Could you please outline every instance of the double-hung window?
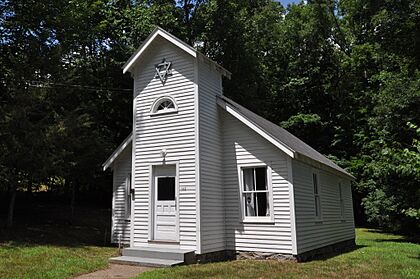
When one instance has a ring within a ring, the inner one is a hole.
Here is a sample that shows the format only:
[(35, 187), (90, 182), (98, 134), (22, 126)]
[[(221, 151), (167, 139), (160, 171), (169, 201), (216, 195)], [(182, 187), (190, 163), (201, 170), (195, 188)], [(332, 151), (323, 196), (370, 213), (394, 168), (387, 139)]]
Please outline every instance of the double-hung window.
[(131, 218), (131, 199), (132, 201), (131, 192), (131, 173), (130, 173), (126, 176), (125, 183), (125, 211), (124, 211), (126, 220)]
[(271, 198), (271, 188), (269, 176), (269, 170), (267, 166), (260, 166), (256, 167), (241, 167), (241, 202), (243, 217), (243, 221), (253, 221), (257, 222), (262, 221), (271, 221), (273, 214), (272, 215)]
[(340, 211), (340, 215), (341, 219), (344, 219), (344, 206), (343, 189), (342, 184), (343, 183), (339, 182), (339, 195)]
[(321, 203), (320, 190), (318, 174), (317, 172), (313, 172), (312, 174), (312, 178), (314, 195), (314, 200), (315, 216), (317, 219), (321, 219)]

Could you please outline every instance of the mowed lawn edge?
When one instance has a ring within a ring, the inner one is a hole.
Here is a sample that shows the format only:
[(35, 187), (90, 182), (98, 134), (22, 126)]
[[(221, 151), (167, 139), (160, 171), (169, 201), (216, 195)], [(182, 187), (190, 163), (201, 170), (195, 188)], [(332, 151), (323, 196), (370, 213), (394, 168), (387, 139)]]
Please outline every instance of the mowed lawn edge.
[(147, 279), (156, 278), (169, 278), (173, 279), (180, 278), (294, 278), (410, 278), (420, 278), (420, 245), (410, 241), (401, 236), (383, 233), (374, 230), (364, 229), (356, 229), (356, 236), (357, 249), (353, 251), (323, 260), (318, 260), (305, 263), (247, 260), (234, 261), (217, 263), (182, 266), (171, 268), (159, 269), (141, 274), (137, 278)]
[(19, 278), (29, 278), (33, 279), (42, 278), (70, 278), (77, 275), (87, 273), (107, 267), (109, 257), (117, 254), (117, 249), (110, 247), (88, 246), (82, 246), (70, 247), (66, 246), (44, 245), (25, 243), (11, 241), (0, 244), (0, 278), (4, 279)]

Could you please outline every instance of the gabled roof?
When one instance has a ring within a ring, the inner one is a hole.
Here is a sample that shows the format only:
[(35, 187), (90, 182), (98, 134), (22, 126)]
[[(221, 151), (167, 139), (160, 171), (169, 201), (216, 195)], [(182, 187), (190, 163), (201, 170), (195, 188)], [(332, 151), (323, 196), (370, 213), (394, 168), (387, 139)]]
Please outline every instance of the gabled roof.
[(128, 137), (122, 142), (102, 165), (104, 171), (110, 166), (113, 164), (113, 163), (118, 157), (125, 149), (127, 147), (132, 144), (132, 139), (133, 137), (131, 132)]
[(209, 61), (220, 73), (230, 79), (231, 74), (230, 72), (209, 58), (178, 38), (174, 36), (160, 27), (156, 27), (152, 33), (147, 37), (141, 45), (122, 67), (124, 73), (129, 72), (135, 63), (149, 46), (158, 36), (160, 36), (181, 49), (195, 58), (198, 58)]
[(304, 142), (286, 130), (247, 109), (226, 97), (218, 97), (218, 103), (222, 108), (249, 127), (254, 130), (279, 148), (292, 158), (310, 159), (328, 167), (340, 173), (353, 180), (355, 178), (350, 174)]

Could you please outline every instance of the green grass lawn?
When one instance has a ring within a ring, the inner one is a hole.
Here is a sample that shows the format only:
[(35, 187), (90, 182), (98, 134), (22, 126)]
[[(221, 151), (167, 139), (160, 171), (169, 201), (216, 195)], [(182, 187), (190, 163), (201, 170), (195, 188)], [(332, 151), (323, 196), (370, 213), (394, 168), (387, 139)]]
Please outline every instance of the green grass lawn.
[(38, 206), (26, 211), (17, 218), (15, 226), (7, 230), (0, 226), (0, 279), (19, 278), (35, 279), (40, 278), (70, 278), (76, 275), (86, 273), (107, 267), (109, 257), (117, 255), (117, 248), (108, 246), (104, 239), (106, 230), (109, 230), (110, 215), (108, 211), (89, 208), (77, 210), (74, 220), (70, 223), (67, 209), (62, 207)]
[[(11, 230), (0, 230), (0, 279), (19, 278), (70, 278), (76, 275), (86, 273), (106, 267), (108, 258), (116, 254), (118, 249), (104, 246), (105, 230), (109, 228), (110, 213), (106, 211), (96, 211), (90, 208), (78, 210), (76, 220), (69, 222), (67, 216), (63, 216), (65, 209), (47, 207), (39, 209), (33, 209), (26, 219), (21, 217), (18, 224)], [(365, 229), (357, 229), (357, 241), (358, 249), (332, 258), (304, 263), (265, 261), (235, 261), (219, 263), (182, 266), (174, 268), (158, 269), (142, 274), (139, 278), (247, 278), (416, 278), (420, 278), (420, 246), (417, 241), (411, 242), (403, 237), (390, 234), (386, 234)]]
[(169, 278), (173, 279), (180, 278), (294, 278), (414, 278), (420, 278), (420, 245), (409, 241), (400, 236), (381, 233), (365, 229), (357, 229), (357, 250), (324, 260), (319, 260), (305, 263), (245, 260), (208, 264), (184, 266), (173, 268), (159, 269), (141, 274), (138, 278)]
[(4, 279), (9, 278), (68, 278), (75, 275), (85, 273), (106, 267), (109, 257), (116, 254), (116, 249), (107, 247), (84, 246), (72, 247), (49, 245), (37, 245), (12, 242), (0, 244), (0, 278)]

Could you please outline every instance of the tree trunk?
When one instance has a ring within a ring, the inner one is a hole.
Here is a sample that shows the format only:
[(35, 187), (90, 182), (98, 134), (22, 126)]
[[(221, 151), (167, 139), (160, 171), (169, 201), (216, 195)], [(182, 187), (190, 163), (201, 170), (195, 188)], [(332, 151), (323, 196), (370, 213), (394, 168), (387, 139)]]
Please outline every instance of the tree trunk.
[(16, 195), (16, 185), (11, 185), (10, 190), (9, 206), (8, 213), (7, 224), (7, 228), (11, 228), (13, 225), (14, 218), (14, 214)]

